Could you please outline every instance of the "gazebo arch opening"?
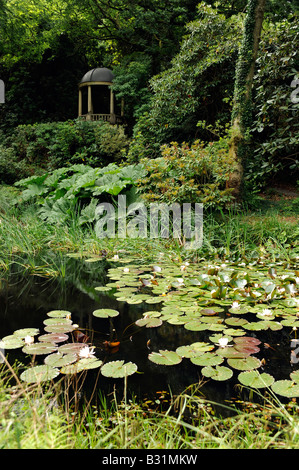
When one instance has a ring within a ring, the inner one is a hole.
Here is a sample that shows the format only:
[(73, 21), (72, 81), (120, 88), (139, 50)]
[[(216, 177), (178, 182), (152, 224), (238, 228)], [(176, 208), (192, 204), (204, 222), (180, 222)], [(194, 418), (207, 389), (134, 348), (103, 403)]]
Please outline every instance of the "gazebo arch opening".
[(115, 97), (111, 87), (114, 76), (111, 70), (103, 67), (104, 68), (96, 68), (89, 71), (84, 75), (79, 84), (78, 117), (85, 120), (89, 120), (93, 121), (102, 120), (110, 122), (112, 124), (120, 124), (123, 120), (123, 101), (121, 104), (120, 110), (115, 98)]

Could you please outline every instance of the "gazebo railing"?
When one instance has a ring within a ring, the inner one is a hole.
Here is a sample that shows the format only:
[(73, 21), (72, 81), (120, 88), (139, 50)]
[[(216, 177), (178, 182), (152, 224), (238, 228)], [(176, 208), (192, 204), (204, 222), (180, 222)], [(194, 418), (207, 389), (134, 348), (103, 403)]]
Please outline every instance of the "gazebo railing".
[(89, 114), (82, 115), (78, 117), (83, 120), (98, 121), (104, 121), (117, 124), (121, 124), (122, 123), (122, 119), (121, 116), (113, 114), (93, 114), (87, 113)]

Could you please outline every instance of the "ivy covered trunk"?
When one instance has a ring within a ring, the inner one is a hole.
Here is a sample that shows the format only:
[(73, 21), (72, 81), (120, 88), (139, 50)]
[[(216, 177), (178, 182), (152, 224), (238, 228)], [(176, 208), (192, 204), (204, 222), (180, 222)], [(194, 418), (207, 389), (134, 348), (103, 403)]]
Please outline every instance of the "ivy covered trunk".
[(266, 0), (248, 0), (247, 11), (245, 22), (243, 37), (236, 69), (236, 73), (233, 108), (232, 115), (232, 124), (230, 146), (230, 155), (236, 163), (236, 169), (231, 175), (227, 185), (229, 188), (233, 188), (235, 197), (240, 197), (244, 165), (248, 157), (249, 139), (249, 129), (252, 117), (252, 88), (255, 64), (257, 56), (263, 19)]

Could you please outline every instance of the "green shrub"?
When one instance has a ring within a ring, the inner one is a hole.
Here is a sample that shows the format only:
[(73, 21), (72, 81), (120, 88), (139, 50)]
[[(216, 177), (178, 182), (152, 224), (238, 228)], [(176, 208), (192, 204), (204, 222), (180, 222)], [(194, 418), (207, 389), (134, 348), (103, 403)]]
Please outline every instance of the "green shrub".
[(12, 184), (21, 178), (25, 178), (31, 174), (31, 168), (23, 161), (19, 161), (13, 149), (11, 148), (5, 148), (4, 146), (0, 146), (0, 184)]
[(229, 159), (227, 140), (222, 138), (217, 142), (213, 142), (207, 145), (200, 141), (194, 142), (191, 146), (186, 143), (180, 144), (173, 142), (169, 145), (163, 145), (161, 149), (162, 157), (155, 159), (143, 159), (142, 162), (147, 172), (147, 176), (137, 182), (138, 188), (142, 198), (148, 202), (168, 203), (172, 203), (176, 202), (181, 203), (202, 203), (207, 207), (211, 207), (215, 208), (223, 206), (232, 199), (231, 190), (226, 189), (226, 182), (231, 171), (233, 171), (233, 162)]
[(123, 152), (127, 145), (127, 138), (122, 127), (118, 126), (113, 126), (108, 123), (102, 121), (94, 122), (88, 122), (80, 120), (75, 121), (40, 123), (29, 125), (22, 125), (17, 127), (12, 135), (5, 140), (5, 146), (12, 149), (16, 155), (26, 163), (33, 164), (38, 166), (47, 170), (52, 170), (64, 166), (79, 163), (85, 163), (92, 166), (104, 166), (112, 162), (116, 162), (121, 160)]

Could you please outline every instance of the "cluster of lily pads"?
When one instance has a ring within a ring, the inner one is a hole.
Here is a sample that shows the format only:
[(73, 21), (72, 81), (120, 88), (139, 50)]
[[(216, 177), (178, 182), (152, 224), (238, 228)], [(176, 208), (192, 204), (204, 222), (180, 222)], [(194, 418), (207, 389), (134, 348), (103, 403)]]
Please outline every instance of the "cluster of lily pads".
[[(125, 364), (122, 360), (104, 363), (99, 359), (95, 355), (94, 347), (84, 342), (73, 340), (77, 337), (71, 333), (78, 331), (79, 326), (71, 321), (71, 312), (63, 310), (53, 310), (47, 313), (48, 318), (44, 322), (44, 334), (40, 334), (39, 328), (25, 328), (16, 330), (13, 334), (3, 337), (0, 343), (2, 350), (8, 350), (22, 348), (22, 352), (35, 358), (37, 356), (45, 356), (42, 364), (35, 365), (35, 360), (32, 361), (32, 365), (21, 373), (20, 378), (24, 381), (30, 383), (37, 383), (47, 381), (55, 378), (60, 374), (77, 374), (83, 371), (100, 368), (101, 374), (107, 377), (120, 378), (130, 375), (136, 372), (137, 368), (136, 364), (129, 362)], [(118, 312), (103, 309), (94, 312), (94, 316), (101, 316), (104, 318), (118, 314)]]
[[(261, 259), (256, 259), (251, 262), (208, 264), (202, 262), (195, 264), (178, 264), (162, 262), (158, 265), (144, 266), (131, 260), (111, 268), (108, 273), (110, 281), (106, 286), (98, 287), (98, 290), (116, 289), (115, 295), (119, 301), (124, 301), (130, 304), (145, 304), (150, 308), (135, 322), (139, 327), (152, 328), (161, 326), (164, 322), (199, 333), (204, 332), (210, 333), (209, 341), (199, 341), (189, 345), (179, 346), (175, 351), (161, 350), (148, 354), (149, 360), (157, 364), (167, 366), (179, 364), (186, 357), (193, 363), (202, 367), (201, 372), (203, 376), (219, 381), (231, 379), (234, 370), (238, 370), (238, 381), (244, 385), (256, 388), (272, 387), (273, 391), (287, 397), (299, 396), (299, 371), (292, 373), (289, 379), (276, 381), (272, 375), (257, 370), (263, 368), (263, 362), (255, 356), (260, 350), (259, 345), (261, 341), (256, 337), (259, 331), (265, 330), (276, 331), (289, 328), (291, 333), (299, 327), (299, 302), (298, 295), (299, 273), (296, 267), (297, 258), (292, 263), (276, 262), (272, 265)], [(149, 310), (154, 304), (158, 304), (158, 309)]]
[[(143, 304), (149, 308), (135, 322), (137, 326), (145, 328), (156, 328), (166, 323), (198, 333), (198, 341), (191, 344), (178, 346), (175, 351), (165, 350), (151, 351), (147, 359), (156, 364), (165, 366), (178, 365), (185, 359), (200, 367), (203, 376), (218, 381), (230, 380), (236, 370), (241, 384), (255, 388), (270, 387), (275, 393), (288, 397), (299, 397), (299, 371), (294, 370), (286, 380), (277, 380), (263, 369), (265, 364), (256, 356), (260, 351), (261, 342), (257, 337), (260, 330), (277, 331), (288, 328), (291, 335), (299, 326), (299, 302), (298, 295), (299, 273), (296, 267), (297, 259), (290, 263), (276, 262), (272, 265), (260, 258), (247, 263), (227, 262), (208, 264), (204, 262), (178, 264), (162, 261), (156, 265), (143, 265), (133, 259), (120, 259), (116, 255), (112, 261), (122, 261), (108, 270), (109, 283), (94, 288), (98, 292), (112, 291), (117, 299), (131, 304)], [(55, 310), (47, 313), (43, 335), (35, 328), (20, 329), (2, 339), (0, 346), (4, 349), (22, 348), (23, 352), (32, 356), (45, 355), (44, 364), (33, 365), (21, 374), (21, 379), (27, 382), (39, 382), (54, 378), (61, 374), (76, 374), (85, 370), (99, 368), (103, 376), (119, 378), (134, 374), (137, 370), (137, 364), (130, 362), (126, 363), (122, 360), (105, 363), (95, 356), (94, 347), (71, 339), (78, 326), (73, 324), (70, 311)], [(100, 308), (93, 312), (94, 317), (110, 319), (119, 315), (118, 310)], [(204, 333), (210, 341), (200, 337)]]

